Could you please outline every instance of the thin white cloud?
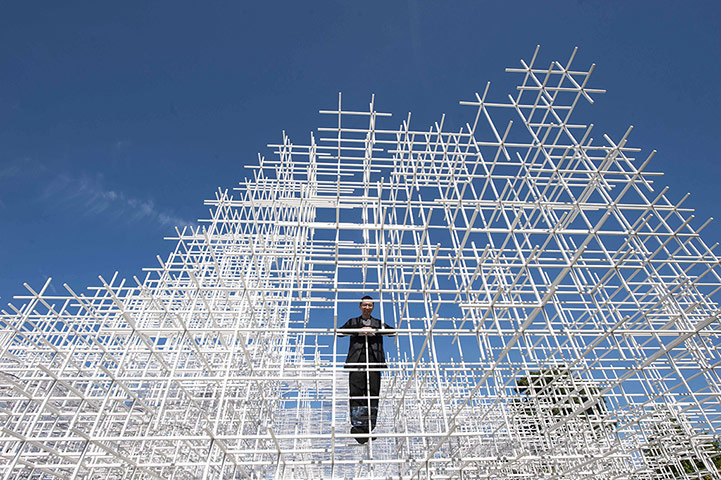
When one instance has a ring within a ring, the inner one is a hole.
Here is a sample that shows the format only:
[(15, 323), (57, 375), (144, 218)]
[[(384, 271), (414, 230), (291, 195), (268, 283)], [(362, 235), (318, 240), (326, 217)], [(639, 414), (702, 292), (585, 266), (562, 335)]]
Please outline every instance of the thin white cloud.
[(21, 169), (19, 163), (11, 163), (4, 165), (0, 166), (0, 180), (13, 177), (21, 173)]
[(174, 226), (181, 227), (195, 223), (159, 209), (151, 199), (143, 200), (126, 195), (124, 192), (105, 188), (102, 175), (91, 176), (86, 174), (75, 176), (62, 173), (49, 182), (44, 189), (43, 197), (61, 203), (67, 208), (79, 209), (87, 215), (111, 215), (114, 219), (130, 223), (143, 222), (155, 224), (161, 227)]
[(0, 180), (12, 179), (16, 177), (23, 176), (33, 175), (44, 172), (46, 170), (45, 166), (41, 163), (29, 157), (21, 157), (9, 159), (0, 157)]
[(133, 143), (127, 140), (119, 140), (115, 142), (113, 146), (115, 151), (121, 151), (129, 148), (132, 144)]
[(11, 190), (11, 184), (16, 184), (19, 182), (26, 181), (31, 178), (44, 174), (45, 168), (41, 163), (28, 157), (7, 158), (0, 155), (0, 209), (6, 208), (6, 204), (3, 199), (2, 194)]

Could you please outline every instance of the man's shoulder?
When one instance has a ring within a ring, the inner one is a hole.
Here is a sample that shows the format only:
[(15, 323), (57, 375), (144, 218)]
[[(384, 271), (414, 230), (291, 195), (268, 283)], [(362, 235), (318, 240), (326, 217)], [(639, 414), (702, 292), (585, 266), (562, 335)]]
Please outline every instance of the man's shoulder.
[(344, 326), (346, 328), (356, 328), (355, 326), (359, 324), (361, 319), (360, 315), (357, 317), (352, 317), (347, 320)]
[[(346, 325), (356, 324), (360, 324), (362, 321), (362, 316), (355, 316), (357, 317), (352, 317), (347, 320)], [(373, 317), (370, 318), (372, 324), (377, 326), (379, 329), (383, 324), (380, 319)]]

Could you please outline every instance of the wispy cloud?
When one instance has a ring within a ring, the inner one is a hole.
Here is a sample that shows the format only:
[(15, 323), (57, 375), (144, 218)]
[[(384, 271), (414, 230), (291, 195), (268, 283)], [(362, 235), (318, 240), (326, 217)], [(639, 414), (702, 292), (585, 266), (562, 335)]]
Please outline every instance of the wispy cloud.
[(43, 198), (63, 203), (63, 207), (78, 209), (87, 215), (111, 215), (114, 219), (130, 223), (143, 222), (155, 224), (161, 227), (174, 226), (181, 227), (195, 223), (158, 208), (152, 199), (144, 200), (130, 196), (121, 191), (105, 188), (102, 174), (93, 176), (85, 174), (78, 176), (67, 174), (59, 174), (44, 187)]
[(12, 179), (21, 176), (28, 176), (43, 173), (47, 168), (40, 162), (29, 157), (6, 158), (0, 157), (0, 180)]
[(17, 162), (14, 162), (0, 166), (0, 180), (1, 180), (13, 177), (21, 173), (21, 165)]
[(39, 175), (44, 175), (46, 169), (44, 165), (36, 160), (29, 157), (23, 157), (9, 158), (0, 154), (0, 209), (6, 208), (6, 204), (4, 200), (5, 196), (11, 196), (13, 187), (35, 178)]
[(132, 142), (128, 140), (117, 140), (113, 145), (113, 149), (115, 153), (120, 152), (126, 150), (132, 146)]

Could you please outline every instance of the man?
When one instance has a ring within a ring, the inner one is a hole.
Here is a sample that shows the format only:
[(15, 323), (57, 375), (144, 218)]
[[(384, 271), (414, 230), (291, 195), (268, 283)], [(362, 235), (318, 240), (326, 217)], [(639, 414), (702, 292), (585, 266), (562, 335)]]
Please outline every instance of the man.
[(371, 316), (374, 306), (373, 298), (366, 295), (361, 300), (360, 304), (361, 316), (349, 319), (338, 331), (339, 336), (351, 335), (348, 353), (345, 364), (345, 368), (350, 369), (349, 376), (349, 403), (352, 434), (360, 434), (355, 439), (362, 444), (368, 441), (368, 434), (375, 428), (378, 408), (381, 378), (381, 369), (387, 368), (382, 340), (384, 335), (393, 336), (397, 334), (392, 327)]

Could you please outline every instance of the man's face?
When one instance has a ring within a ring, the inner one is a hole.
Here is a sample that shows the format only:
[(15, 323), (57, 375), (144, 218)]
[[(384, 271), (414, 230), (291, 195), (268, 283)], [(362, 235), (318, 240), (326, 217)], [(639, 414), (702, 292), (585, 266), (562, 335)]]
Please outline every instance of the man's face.
[(373, 312), (374, 305), (373, 301), (367, 300), (363, 300), (360, 304), (360, 309), (362, 313), (362, 317), (366, 318), (370, 317), (372, 310)]

